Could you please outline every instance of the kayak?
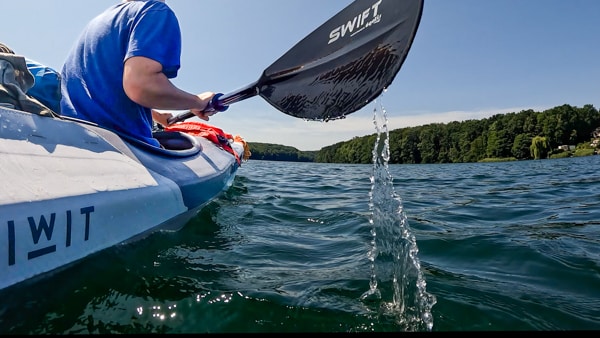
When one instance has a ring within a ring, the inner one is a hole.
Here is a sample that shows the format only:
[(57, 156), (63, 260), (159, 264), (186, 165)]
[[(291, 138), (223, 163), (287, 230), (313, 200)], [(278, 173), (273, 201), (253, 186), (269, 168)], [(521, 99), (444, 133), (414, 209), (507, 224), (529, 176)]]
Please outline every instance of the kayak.
[(231, 186), (239, 168), (249, 155), (247, 145), (239, 135), (229, 140), (221, 130), (198, 123), (196, 133), (168, 130), (155, 130), (154, 135), (160, 142), (162, 147), (155, 147), (85, 121), (64, 117), (47, 117), (0, 106), (0, 290), (67, 266), (110, 247), (138, 240), (156, 231), (175, 231), (180, 229), (206, 205)]
[[(190, 111), (169, 119), (167, 128), (154, 134), (163, 147), (153, 147), (115, 132), (76, 119), (42, 116), (5, 108), (0, 106), (0, 290), (61, 268), (107, 248), (138, 239), (160, 229), (177, 230), (184, 226), (200, 209), (230, 186), (241, 164), (251, 154), (242, 138), (230, 138), (216, 127), (179, 122), (194, 116)], [(233, 92), (215, 95), (206, 110), (223, 111), (232, 104), (259, 95), (275, 108), (288, 115), (306, 120), (323, 121), (342, 119), (376, 99), (392, 82), (406, 59), (421, 19), (423, 0), (379, 0), (374, 5), (372, 0), (356, 0), (298, 43), (261, 73), (257, 80)]]

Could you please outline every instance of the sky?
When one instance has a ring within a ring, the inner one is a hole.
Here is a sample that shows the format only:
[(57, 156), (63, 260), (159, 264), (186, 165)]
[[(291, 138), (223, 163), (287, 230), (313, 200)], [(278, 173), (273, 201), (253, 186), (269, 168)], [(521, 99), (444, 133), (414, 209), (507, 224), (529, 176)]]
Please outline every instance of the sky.
[[(373, 110), (381, 105), (386, 111), (389, 130), (436, 123), (486, 118), (499, 113), (519, 112), (528, 109), (540, 111), (566, 104), (578, 107), (591, 104), (600, 109), (600, 0), (425, 0), (419, 29), (406, 59), (393, 82), (378, 99), (343, 119), (326, 122), (308, 121), (283, 114), (258, 96), (232, 104), (227, 111), (212, 116), (209, 122), (228, 133), (241, 135), (246, 141), (288, 145), (304, 151), (314, 150), (353, 138), (376, 133)], [(166, 0), (178, 17), (182, 32), (183, 46), (179, 76), (171, 81), (178, 87), (192, 93), (211, 92), (230, 93), (256, 81), (269, 66), (297, 43), (352, 2), (346, 0)], [(0, 0), (4, 27), (0, 32), (0, 40), (17, 53), (59, 70), (71, 46), (89, 20), (120, 0)]]

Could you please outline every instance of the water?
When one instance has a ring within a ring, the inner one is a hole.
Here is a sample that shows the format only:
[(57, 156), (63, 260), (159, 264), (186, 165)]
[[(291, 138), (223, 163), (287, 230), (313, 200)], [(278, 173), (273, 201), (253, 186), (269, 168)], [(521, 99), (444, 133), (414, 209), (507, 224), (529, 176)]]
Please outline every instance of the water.
[[(0, 291), (0, 334), (177, 333), (280, 332), (361, 332), (428, 331), (426, 313), (431, 310), (431, 331), (600, 330), (600, 156), (578, 158), (498, 163), (421, 165), (389, 165), (373, 177), (374, 165), (352, 165), (251, 161), (243, 165), (231, 188), (178, 232), (156, 234), (132, 244), (112, 248), (42, 280)], [(394, 185), (379, 186), (389, 198), (372, 199), (370, 195), (376, 178)], [(390, 208), (390, 213), (376, 213), (373, 207)], [(401, 233), (383, 231), (397, 228)], [(414, 260), (404, 254), (412, 252)], [(378, 248), (380, 255), (371, 255)]]

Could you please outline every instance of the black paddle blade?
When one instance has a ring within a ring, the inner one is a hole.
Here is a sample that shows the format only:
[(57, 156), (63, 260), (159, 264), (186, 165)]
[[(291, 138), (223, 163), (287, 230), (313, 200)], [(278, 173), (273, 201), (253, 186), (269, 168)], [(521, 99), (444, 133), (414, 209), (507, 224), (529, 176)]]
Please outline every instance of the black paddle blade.
[(360, 109), (379, 96), (384, 89), (391, 84), (406, 58), (416, 33), (422, 13), (423, 0), (356, 0), (297, 44), (279, 59), (266, 69), (258, 83), (259, 95), (277, 109), (289, 115), (310, 120), (326, 121), (341, 118)]

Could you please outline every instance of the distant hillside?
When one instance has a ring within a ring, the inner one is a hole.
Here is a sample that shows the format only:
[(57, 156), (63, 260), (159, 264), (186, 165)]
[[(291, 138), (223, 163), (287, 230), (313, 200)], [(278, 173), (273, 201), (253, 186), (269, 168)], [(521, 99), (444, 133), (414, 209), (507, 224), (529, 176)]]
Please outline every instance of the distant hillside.
[(248, 145), (252, 154), (250, 159), (259, 160), (284, 161), (301, 162), (313, 162), (318, 151), (300, 151), (296, 148), (293, 147), (275, 144), (263, 143), (248, 142)]
[[(461, 122), (438, 123), (392, 130), (389, 132), (390, 164), (456, 163), (502, 160), (523, 160), (573, 156), (597, 153), (600, 149), (598, 142), (592, 142), (595, 132), (600, 126), (600, 113), (592, 104), (579, 108), (565, 104), (540, 112), (525, 110), (517, 113), (499, 114), (480, 120), (469, 120)], [(376, 133), (327, 146), (317, 151), (304, 152), (292, 147), (274, 144), (256, 143), (249, 143), (252, 154), (251, 159), (285, 161), (368, 164), (372, 162), (372, 150), (376, 137)]]

